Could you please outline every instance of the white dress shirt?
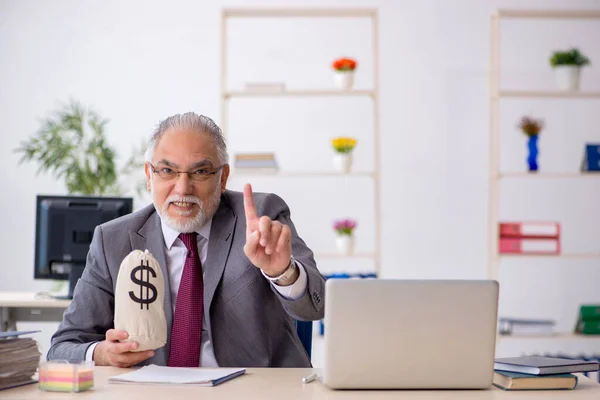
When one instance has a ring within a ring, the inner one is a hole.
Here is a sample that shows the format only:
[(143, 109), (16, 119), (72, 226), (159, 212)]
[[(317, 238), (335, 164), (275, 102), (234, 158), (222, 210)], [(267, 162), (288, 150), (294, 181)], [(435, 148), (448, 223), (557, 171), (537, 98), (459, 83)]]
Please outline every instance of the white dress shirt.
[[(165, 242), (165, 248), (167, 267), (170, 282), (171, 302), (174, 314), (177, 300), (177, 295), (184, 267), (187, 250), (182, 240), (178, 237), (180, 233), (167, 226), (161, 219), (161, 226), (163, 235)], [(273, 287), (283, 296), (294, 301), (299, 298), (304, 294), (307, 284), (307, 277), (305, 269), (300, 262), (296, 261), (299, 272), (299, 276), (297, 280), (294, 284), (287, 286), (279, 286), (273, 283)], [(207, 316), (203, 312), (203, 327), (201, 335), (201, 350), (200, 367), (218, 367), (213, 347), (206, 329), (206, 320)], [(202, 266), (204, 276), (206, 275), (206, 271), (210, 269), (210, 265), (205, 264), (207, 258), (208, 244), (212, 222), (210, 219), (203, 227), (198, 230), (197, 242), (199, 255)], [(98, 342), (95, 342), (87, 348), (85, 360), (92, 360), (94, 350)]]

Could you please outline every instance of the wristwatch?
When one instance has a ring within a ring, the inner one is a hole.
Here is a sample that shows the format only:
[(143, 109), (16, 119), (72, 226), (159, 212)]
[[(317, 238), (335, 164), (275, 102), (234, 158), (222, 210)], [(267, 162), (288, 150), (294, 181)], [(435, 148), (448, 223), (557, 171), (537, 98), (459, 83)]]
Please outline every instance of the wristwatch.
[(296, 260), (292, 257), (291, 256), (290, 261), (290, 262), (288, 266), (284, 272), (278, 276), (274, 277), (271, 277), (266, 274), (264, 274), (268, 280), (277, 284), (281, 283), (285, 283), (287, 281), (292, 277), (293, 277), (296, 272), (297, 268)]

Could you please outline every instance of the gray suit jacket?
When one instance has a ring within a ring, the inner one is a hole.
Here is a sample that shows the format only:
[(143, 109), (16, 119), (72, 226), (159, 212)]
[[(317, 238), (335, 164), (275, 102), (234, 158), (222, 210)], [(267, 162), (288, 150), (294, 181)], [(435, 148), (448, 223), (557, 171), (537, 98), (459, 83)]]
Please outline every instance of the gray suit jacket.
[[(246, 225), (242, 192), (226, 191), (221, 197), (221, 204), (213, 219), (209, 240), (204, 283), (204, 310), (207, 327), (218, 364), (223, 367), (310, 367), (311, 363), (296, 333), (294, 320), (318, 320), (324, 317), (324, 278), (317, 269), (312, 252), (298, 235), (290, 217), (290, 210), (281, 198), (273, 194), (256, 193), (254, 197), (258, 215), (266, 215), (289, 226), (292, 231), (292, 254), (305, 267), (308, 279), (306, 292), (299, 300), (291, 301), (280, 295), (262, 275), (260, 270), (251, 264), (243, 251), (246, 232)], [(164, 311), (167, 318), (168, 340), (165, 346), (155, 351), (155, 355), (141, 364), (166, 365), (169, 357), (170, 335), (173, 317), (169, 278), (166, 264), (165, 245), (158, 215), (152, 204), (136, 212), (101, 225), (96, 228), (87, 258), (85, 270), (74, 291), (74, 297), (57, 331), (53, 336), (47, 359), (83, 360), (87, 349), (92, 342), (104, 340), (106, 330), (114, 327), (114, 296), (119, 268), (123, 258), (134, 249), (148, 249), (160, 264), (165, 281)]]

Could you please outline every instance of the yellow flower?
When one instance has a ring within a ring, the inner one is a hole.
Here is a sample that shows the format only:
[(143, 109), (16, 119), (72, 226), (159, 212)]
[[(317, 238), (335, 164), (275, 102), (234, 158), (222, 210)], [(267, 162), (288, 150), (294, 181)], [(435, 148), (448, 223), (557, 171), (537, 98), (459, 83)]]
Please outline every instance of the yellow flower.
[(348, 153), (352, 151), (356, 145), (357, 141), (356, 139), (348, 137), (338, 137), (333, 139), (332, 140), (332, 144), (335, 150), (340, 153)]

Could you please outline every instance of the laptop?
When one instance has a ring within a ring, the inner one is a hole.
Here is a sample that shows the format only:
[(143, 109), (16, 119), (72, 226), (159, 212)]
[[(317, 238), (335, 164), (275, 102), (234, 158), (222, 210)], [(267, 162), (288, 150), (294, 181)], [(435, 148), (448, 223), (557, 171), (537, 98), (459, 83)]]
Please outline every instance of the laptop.
[(495, 280), (398, 280), (373, 279), (327, 279), (326, 284), (325, 309), (325, 344), (322, 383), (333, 389), (486, 389), (492, 385), (496, 338), (499, 285)]

